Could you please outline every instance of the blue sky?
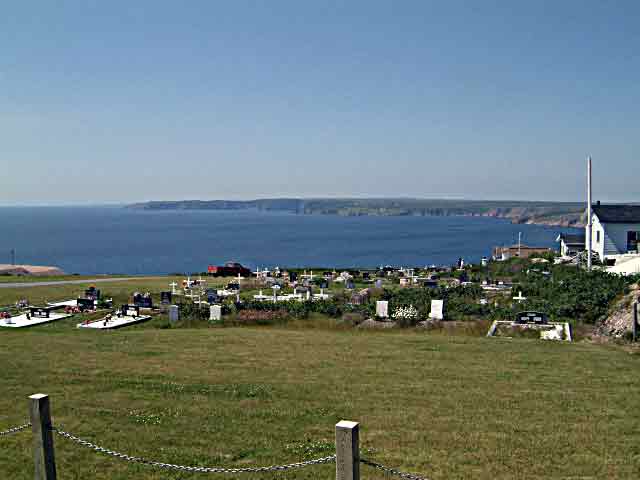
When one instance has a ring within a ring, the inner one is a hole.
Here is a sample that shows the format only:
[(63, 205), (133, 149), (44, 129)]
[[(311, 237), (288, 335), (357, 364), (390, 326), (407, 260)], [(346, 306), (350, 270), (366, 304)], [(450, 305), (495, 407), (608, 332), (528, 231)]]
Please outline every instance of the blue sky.
[(605, 201), (640, 201), (638, 177), (640, 81), (640, 3), (571, 1), (500, 2), (358, 1), (345, 2), (239, 1), (230, 2), (100, 1), (7, 2), (0, 17), (0, 162), (2, 173), (0, 204), (39, 204), (124, 202), (153, 199), (278, 197), (283, 196), (406, 196), (432, 198), (583, 200), (586, 156), (594, 156), (594, 196)]

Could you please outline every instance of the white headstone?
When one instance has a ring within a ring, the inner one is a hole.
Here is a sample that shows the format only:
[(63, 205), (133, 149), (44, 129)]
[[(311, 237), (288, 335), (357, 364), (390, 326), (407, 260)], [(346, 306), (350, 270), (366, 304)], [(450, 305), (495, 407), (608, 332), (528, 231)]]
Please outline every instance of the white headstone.
[(376, 304), (376, 316), (380, 318), (388, 318), (388, 301), (377, 301)]
[(440, 320), (444, 319), (444, 300), (431, 300), (431, 308), (429, 318)]
[(176, 305), (171, 305), (169, 311), (169, 318), (170, 322), (174, 323), (178, 321), (179, 319), (179, 307)]
[(220, 321), (222, 317), (222, 307), (219, 305), (211, 305), (210, 308), (210, 321)]

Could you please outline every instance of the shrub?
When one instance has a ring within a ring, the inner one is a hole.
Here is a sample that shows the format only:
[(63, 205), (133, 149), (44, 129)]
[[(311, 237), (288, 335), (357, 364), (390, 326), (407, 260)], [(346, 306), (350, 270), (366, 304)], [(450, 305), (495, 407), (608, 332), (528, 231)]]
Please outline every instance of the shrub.
[(276, 310), (270, 311), (262, 310), (252, 310), (246, 309), (238, 312), (235, 318), (234, 323), (246, 325), (267, 325), (285, 321), (288, 317), (287, 311), (281, 310)]
[(345, 313), (342, 317), (342, 324), (350, 326), (356, 326), (363, 322), (365, 318), (361, 313), (355, 312), (351, 312), (349, 313)]

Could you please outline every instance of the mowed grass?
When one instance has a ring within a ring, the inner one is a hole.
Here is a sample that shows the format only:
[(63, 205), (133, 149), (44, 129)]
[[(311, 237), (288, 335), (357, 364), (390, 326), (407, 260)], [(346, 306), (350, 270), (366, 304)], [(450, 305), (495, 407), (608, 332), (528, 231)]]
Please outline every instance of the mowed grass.
[(106, 278), (131, 277), (131, 275), (66, 275), (32, 276), (28, 275), (24, 276), (4, 275), (0, 275), (0, 283), (34, 283), (39, 282), (62, 281), (69, 281), (84, 280)]
[[(469, 478), (636, 478), (640, 477), (640, 358), (617, 347), (439, 335), (406, 331), (384, 332), (341, 331), (276, 328), (140, 329), (98, 332), (43, 326), (21, 331), (0, 331), (0, 429), (24, 422), (29, 394), (40, 392), (50, 394), (54, 423), (77, 435), (116, 450), (165, 462), (196, 465), (252, 466), (286, 463), (333, 454), (334, 424), (342, 418), (361, 422), (362, 456), (434, 479)], [(103, 456), (58, 437), (54, 438), (60, 479), (203, 479), (206, 475), (164, 471)], [(0, 477), (15, 479), (33, 478), (29, 432), (0, 438)], [(250, 475), (245, 478), (334, 478), (333, 464), (286, 473)], [(363, 465), (362, 478), (381, 478), (378, 473)]]
[[(127, 302), (133, 291), (148, 292), (154, 294), (154, 302), (159, 303), (161, 291), (171, 291), (170, 283), (175, 282), (180, 284), (183, 277), (151, 277), (140, 279), (93, 283), (89, 282), (78, 284), (60, 284), (56, 285), (12, 288), (0, 288), (0, 306), (11, 305), (20, 299), (25, 298), (33, 305), (45, 305), (45, 302), (75, 299), (83, 295), (84, 291), (89, 285), (93, 285), (102, 292), (104, 297), (113, 297), (115, 305)], [(78, 280), (75, 278), (70, 278), (66, 280)]]

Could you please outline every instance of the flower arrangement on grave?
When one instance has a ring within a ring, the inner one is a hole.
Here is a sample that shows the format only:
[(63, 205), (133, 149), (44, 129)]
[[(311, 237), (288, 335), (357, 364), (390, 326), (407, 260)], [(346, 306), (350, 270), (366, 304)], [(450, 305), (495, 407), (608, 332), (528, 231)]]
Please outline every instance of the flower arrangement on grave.
[(407, 306), (402, 306), (396, 307), (391, 317), (396, 320), (414, 320), (418, 318), (418, 310), (412, 305)]

